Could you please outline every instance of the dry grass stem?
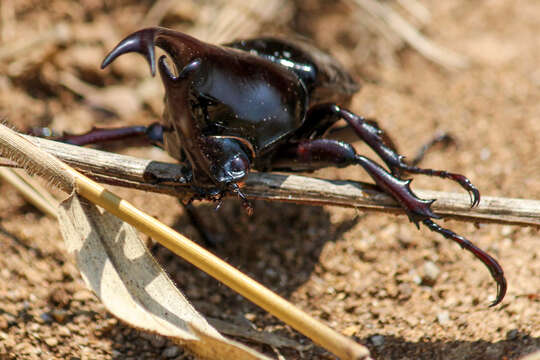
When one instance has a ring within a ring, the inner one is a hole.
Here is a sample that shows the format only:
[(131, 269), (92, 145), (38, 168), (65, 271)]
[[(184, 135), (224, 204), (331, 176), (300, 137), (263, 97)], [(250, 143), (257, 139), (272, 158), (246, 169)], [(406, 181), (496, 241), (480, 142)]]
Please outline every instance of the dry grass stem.
[(14, 186), (22, 195), (25, 199), (49, 217), (56, 218), (57, 214), (57, 201), (44, 189), (34, 180), (24, 173), (20, 173), (14, 169), (11, 169), (0, 167), (0, 178)]
[(68, 193), (72, 192), (74, 188), (74, 178), (66, 171), (62, 162), (53, 156), (40, 150), (32, 143), (4, 125), (0, 123), (0, 155), (16, 162), (19, 166), (24, 168), (31, 174), (36, 174), (43, 177), (52, 184), (62, 190)]
[(461, 69), (465, 68), (469, 65), (469, 61), (463, 56), (442, 47), (436, 44), (421, 34), (413, 25), (408, 22), (401, 16), (385, 4), (375, 0), (353, 0), (357, 5), (365, 11), (360, 14), (365, 17), (366, 13), (375, 18), (383, 20), (390, 29), (399, 36), (409, 45), (424, 56), (434, 62), (448, 69)]
[(431, 15), (429, 11), (421, 1), (415, 0), (397, 0), (397, 2), (413, 16), (418, 21), (423, 25), (428, 23), (431, 19)]
[[(29, 136), (24, 136), (44, 150), (56, 156), (91, 177), (101, 182), (155, 192), (168, 194), (182, 198), (189, 198), (191, 194), (182, 175), (182, 165), (143, 159), (65, 144)], [(366, 210), (399, 213), (404, 213), (392, 198), (372, 185), (353, 181), (332, 181), (294, 175), (284, 175), (272, 173), (252, 173), (246, 182), (245, 193), (251, 198), (272, 201), (294, 202), (304, 204), (329, 205), (360, 208)], [(464, 193), (452, 193), (421, 190), (415, 190), (421, 198), (437, 198), (433, 206), (434, 211), (446, 217), (473, 222), (490, 222), (530, 226), (540, 226), (540, 200), (517, 199), (483, 196), (479, 206), (471, 209), (469, 197)]]

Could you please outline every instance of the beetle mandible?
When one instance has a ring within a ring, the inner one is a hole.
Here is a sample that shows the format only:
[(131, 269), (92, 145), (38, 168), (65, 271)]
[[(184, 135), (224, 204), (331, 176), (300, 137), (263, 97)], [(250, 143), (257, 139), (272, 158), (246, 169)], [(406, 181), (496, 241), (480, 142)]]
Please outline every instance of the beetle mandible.
[[(485, 264), (497, 284), (497, 297), (490, 306), (501, 303), (507, 287), (503, 269), (495, 259), (463, 237), (436, 224), (432, 219), (441, 218), (431, 210), (432, 200), (419, 199), (410, 188), (410, 180), (402, 179), (402, 173), (421, 174), (450, 179), (458, 183), (470, 193), (473, 208), (480, 200), (479, 191), (465, 176), (445, 171), (420, 168), (404, 161), (387, 134), (373, 121), (369, 121), (329, 101), (347, 102), (359, 87), (349, 74), (342, 69), (333, 58), (308, 44), (273, 38), (260, 38), (236, 41), (222, 46), (207, 44), (183, 33), (160, 27), (151, 27), (134, 32), (119, 43), (105, 58), (101, 67), (105, 68), (119, 56), (131, 52), (141, 53), (149, 63), (152, 75), (156, 72), (155, 46), (161, 47), (170, 57), (175, 69), (169, 66), (164, 54), (156, 61), (165, 90), (163, 121), (142, 129), (150, 139), (164, 147), (169, 154), (188, 166), (192, 189), (197, 199), (219, 200), (225, 193), (235, 193), (249, 212), (253, 209), (241, 189), (241, 184), (251, 169), (262, 171), (278, 170), (291, 172), (310, 171), (330, 166), (343, 167), (351, 165), (361, 165), (378, 186), (396, 200), (403, 208), (411, 221), (418, 227), (420, 222), (430, 229), (456, 242), (472, 253)], [(388, 171), (372, 160), (357, 153), (350, 144), (325, 137), (337, 120), (345, 120), (359, 138), (368, 144), (387, 166)], [(83, 134), (78, 140), (69, 141), (80, 144), (88, 142)]]

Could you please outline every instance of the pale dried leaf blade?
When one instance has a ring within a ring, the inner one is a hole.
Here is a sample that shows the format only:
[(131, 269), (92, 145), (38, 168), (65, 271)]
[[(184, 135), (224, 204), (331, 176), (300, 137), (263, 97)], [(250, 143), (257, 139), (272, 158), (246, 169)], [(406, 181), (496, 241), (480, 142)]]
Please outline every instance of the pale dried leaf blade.
[(179, 343), (183, 344), (200, 357), (206, 359), (222, 359), (226, 358), (245, 359), (268, 359), (251, 349), (222, 337), (189, 303), (157, 263), (139, 238), (134, 228), (107, 212), (101, 213), (96, 206), (75, 195), (72, 195), (60, 205), (59, 220), (61, 230), (68, 252), (74, 256), (85, 281), (111, 313), (123, 321), (136, 328), (166, 336)]

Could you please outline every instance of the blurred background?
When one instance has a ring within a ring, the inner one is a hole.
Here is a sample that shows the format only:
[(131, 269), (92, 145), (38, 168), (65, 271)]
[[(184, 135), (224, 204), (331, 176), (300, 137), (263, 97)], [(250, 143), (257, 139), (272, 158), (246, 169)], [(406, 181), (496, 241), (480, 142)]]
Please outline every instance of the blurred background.
[[(161, 117), (163, 92), (159, 79), (151, 77), (146, 62), (139, 56), (124, 56), (103, 72), (98, 68), (105, 54), (128, 34), (143, 27), (158, 25), (182, 31), (209, 42), (219, 43), (262, 35), (301, 36), (336, 57), (362, 86), (349, 107), (358, 114), (376, 119), (392, 136), (402, 154), (410, 156), (436, 133), (444, 130), (456, 136), (458, 145), (430, 153), (423, 165), (468, 175), (484, 195), (540, 199), (540, 67), (540, 2), (534, 1), (489, 0), (485, 2), (417, 0), (297, 0), (211, 1), (0, 0), (0, 119), (21, 130), (40, 127), (75, 133), (98, 127), (152, 123)], [(496, 288), (484, 266), (456, 245), (424, 229), (419, 231), (402, 216), (363, 213), (350, 209), (256, 202), (254, 217), (247, 217), (237, 201), (229, 199), (217, 213), (211, 204), (199, 206), (209, 230), (222, 242), (212, 251), (338, 330), (369, 346), (374, 358), (389, 359), (517, 359), (540, 348), (540, 266), (537, 229), (491, 224), (467, 224), (449, 220), (443, 224), (470, 239), (501, 261), (510, 285), (504, 304), (489, 310), (487, 306)], [(28, 204), (11, 186), (0, 179), (0, 336), (0, 359), (120, 359), (191, 358), (165, 339), (130, 329), (111, 317), (86, 289), (64, 248), (56, 223)], [(154, 253), (183, 292), (203, 314), (243, 326), (273, 332), (307, 345), (310, 341), (159, 246), (153, 245)], [(113, 189), (143, 209), (197, 241), (199, 236), (175, 198), (123, 189)], [(271, 356), (292, 359), (333, 359), (319, 347), (275, 348), (248, 340), (248, 344)], [(107, 145), (106, 149), (152, 159), (171, 160), (159, 148)], [(369, 180), (359, 168), (320, 170), (315, 176), (338, 179)], [(412, 187), (460, 192), (460, 188), (446, 181), (417, 176)], [(357, 150), (370, 154), (366, 146), (355, 141)]]

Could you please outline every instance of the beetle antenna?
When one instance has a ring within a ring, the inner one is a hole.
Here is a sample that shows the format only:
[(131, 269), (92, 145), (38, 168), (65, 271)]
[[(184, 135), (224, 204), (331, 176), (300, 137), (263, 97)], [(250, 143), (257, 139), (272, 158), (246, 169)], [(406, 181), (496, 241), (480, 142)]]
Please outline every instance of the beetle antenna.
[(238, 185), (239, 184), (234, 183), (230, 185), (232, 192), (237, 194), (242, 201), (242, 205), (243, 207), (246, 211), (249, 216), (251, 216), (252, 215), (254, 210), (252, 205), (249, 201), (245, 195), (240, 189)]
[(216, 201), (217, 203), (214, 209), (216, 211), (218, 211), (221, 207), (223, 203), (223, 199), (221, 197), (217, 200)]

